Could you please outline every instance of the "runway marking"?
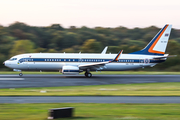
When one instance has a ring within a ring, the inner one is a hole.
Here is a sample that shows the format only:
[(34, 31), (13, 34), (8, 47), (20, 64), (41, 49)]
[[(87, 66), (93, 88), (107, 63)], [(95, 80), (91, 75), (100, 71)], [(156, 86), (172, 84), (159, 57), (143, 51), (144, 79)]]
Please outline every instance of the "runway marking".
[(11, 75), (7, 74), (9, 75), (0, 75), (1, 76), (20, 76), (18, 75)]
[(24, 80), (24, 78), (0, 78), (0, 80)]

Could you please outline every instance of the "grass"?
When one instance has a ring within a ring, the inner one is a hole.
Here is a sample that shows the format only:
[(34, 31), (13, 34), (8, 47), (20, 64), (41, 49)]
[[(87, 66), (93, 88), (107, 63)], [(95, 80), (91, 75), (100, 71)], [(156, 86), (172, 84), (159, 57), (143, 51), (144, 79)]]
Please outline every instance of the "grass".
[(179, 120), (180, 118), (180, 113), (179, 115), (180, 108), (180, 104), (104, 104), (90, 103), (86, 104), (82, 103), (55, 103), (47, 104), (41, 103), (43, 104), (0, 104), (0, 119), (3, 120), (46, 120), (48, 116), (48, 109), (54, 108), (69, 107), (74, 107), (75, 109), (74, 116), (73, 118), (59, 119), (60, 120), (90, 120)]
[(102, 85), (82, 86), (72, 86), (54, 87), (50, 87), (32, 88), (16, 88), (4, 89), (0, 89), (0, 96), (180, 96), (180, 83), (178, 82), (171, 82), (169, 83), (148, 83), (128, 84), (122, 84)]
[[(171, 75), (180, 75), (180, 72), (166, 72), (150, 71), (104, 71), (100, 72), (90, 72), (93, 74), (97, 74), (101, 75), (102, 73), (102, 75), (106, 74), (110, 74), (114, 75), (118, 74), (116, 75), (121, 74), (119, 75), (124, 74), (136, 74), (134, 75), (138, 74), (153, 75), (168, 75), (166, 74)], [(62, 73), (57, 72), (59, 71), (55, 72), (47, 72), (31, 71), (23, 71), (24, 76), (26, 74), (56, 74), (60, 75)], [(18, 76), (19, 72), (9, 71), (8, 71), (0, 71), (0, 74), (17, 74)], [(79, 74), (85, 74), (83, 73), (85, 72), (81, 73)]]

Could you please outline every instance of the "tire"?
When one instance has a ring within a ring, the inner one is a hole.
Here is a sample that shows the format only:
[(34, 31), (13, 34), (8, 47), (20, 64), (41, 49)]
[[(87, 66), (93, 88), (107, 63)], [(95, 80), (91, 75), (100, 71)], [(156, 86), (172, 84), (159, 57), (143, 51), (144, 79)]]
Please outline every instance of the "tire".
[(21, 73), (19, 73), (19, 76), (22, 77), (24, 75)]
[(87, 73), (87, 77), (90, 78), (92, 77), (92, 74), (91, 73)]

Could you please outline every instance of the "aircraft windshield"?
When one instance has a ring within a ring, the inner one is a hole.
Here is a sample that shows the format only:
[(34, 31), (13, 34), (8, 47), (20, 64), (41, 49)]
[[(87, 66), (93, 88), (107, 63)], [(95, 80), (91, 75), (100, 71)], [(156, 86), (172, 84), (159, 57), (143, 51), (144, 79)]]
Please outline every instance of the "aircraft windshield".
[(17, 58), (11, 58), (10, 61), (18, 60), (17, 59)]

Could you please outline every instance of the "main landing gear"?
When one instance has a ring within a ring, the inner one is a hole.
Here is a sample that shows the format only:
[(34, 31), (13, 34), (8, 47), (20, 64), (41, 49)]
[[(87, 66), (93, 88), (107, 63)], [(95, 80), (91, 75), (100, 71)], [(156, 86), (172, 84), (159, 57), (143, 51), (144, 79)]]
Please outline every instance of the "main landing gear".
[(21, 73), (19, 73), (19, 76), (22, 77), (24, 75)]
[(92, 76), (92, 73), (91, 75), (90, 70), (86, 70), (85, 74), (84, 75), (89, 78), (93, 77)]

